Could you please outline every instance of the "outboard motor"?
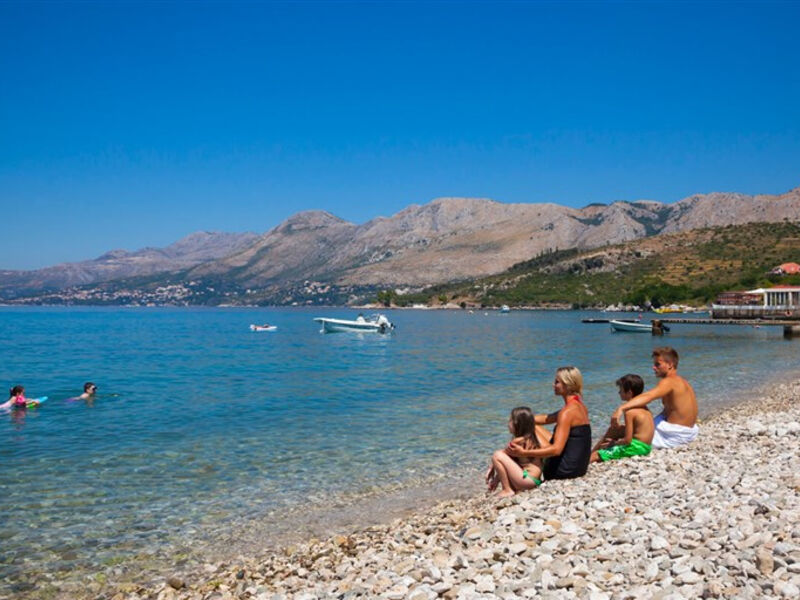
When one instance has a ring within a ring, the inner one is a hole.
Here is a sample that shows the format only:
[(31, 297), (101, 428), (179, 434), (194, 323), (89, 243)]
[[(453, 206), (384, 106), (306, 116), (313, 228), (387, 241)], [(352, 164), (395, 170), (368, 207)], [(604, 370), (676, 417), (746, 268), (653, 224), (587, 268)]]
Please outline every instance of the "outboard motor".
[(379, 315), (376, 322), (379, 326), (380, 333), (384, 333), (389, 330), (394, 328), (390, 321), (383, 315)]

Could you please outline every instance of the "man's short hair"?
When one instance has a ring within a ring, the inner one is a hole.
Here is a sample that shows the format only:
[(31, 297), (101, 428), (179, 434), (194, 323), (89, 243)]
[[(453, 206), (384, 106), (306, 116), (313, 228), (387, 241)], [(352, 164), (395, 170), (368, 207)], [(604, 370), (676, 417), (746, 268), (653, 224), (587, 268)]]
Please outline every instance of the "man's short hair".
[(643, 392), (644, 388), (644, 381), (638, 374), (627, 374), (619, 378), (616, 382), (615, 382), (619, 389), (626, 392), (632, 392), (633, 396), (637, 396)]
[(678, 352), (674, 349), (670, 347), (660, 347), (654, 349), (652, 353), (652, 358), (660, 358), (666, 362), (671, 363), (677, 370), (679, 359)]

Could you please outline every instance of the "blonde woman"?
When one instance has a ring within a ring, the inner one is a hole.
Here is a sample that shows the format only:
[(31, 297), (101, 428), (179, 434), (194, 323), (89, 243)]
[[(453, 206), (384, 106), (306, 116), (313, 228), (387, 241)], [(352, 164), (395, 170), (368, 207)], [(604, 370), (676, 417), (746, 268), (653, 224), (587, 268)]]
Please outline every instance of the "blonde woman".
[[(535, 415), (537, 437), (541, 447), (527, 449), (513, 440), (505, 450), (509, 455), (519, 458), (546, 458), (543, 471), (544, 479), (565, 479), (583, 476), (587, 470), (591, 453), (591, 431), (587, 409), (582, 400), (582, 375), (575, 366), (557, 368), (553, 386), (554, 394), (562, 397), (565, 403), (559, 410), (548, 415), (540, 414)], [(543, 425), (555, 423), (555, 428), (551, 434)]]

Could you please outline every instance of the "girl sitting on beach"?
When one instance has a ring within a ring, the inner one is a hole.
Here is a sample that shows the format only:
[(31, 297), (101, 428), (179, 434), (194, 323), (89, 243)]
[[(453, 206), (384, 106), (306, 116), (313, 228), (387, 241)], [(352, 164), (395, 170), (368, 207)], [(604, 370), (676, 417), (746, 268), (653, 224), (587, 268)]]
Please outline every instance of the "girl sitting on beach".
[[(486, 473), (486, 479), (490, 490), (494, 490), (499, 484), (503, 487), (497, 496), (504, 497), (513, 495), (519, 491), (534, 488), (541, 484), (542, 461), (538, 458), (531, 458), (527, 457), (513, 458), (504, 449), (496, 451), (492, 457), (492, 463)], [(519, 407), (512, 410), (508, 423), (508, 428), (513, 437), (512, 442), (526, 449), (540, 448), (536, 435), (536, 427), (533, 412), (527, 407)]]
[[(582, 374), (577, 368), (570, 366), (557, 369), (553, 387), (555, 395), (561, 395), (565, 403), (561, 409), (548, 415), (538, 413), (535, 417), (537, 438), (540, 448), (526, 448), (512, 440), (505, 453), (517, 458), (546, 458), (543, 469), (544, 480), (581, 477), (587, 472), (591, 451), (591, 430), (589, 422), (588, 410), (582, 401)], [(541, 425), (556, 423), (552, 434)]]
[(40, 403), (35, 400), (29, 400), (24, 395), (24, 386), (17, 385), (10, 389), (8, 401), (0, 405), (0, 409), (21, 409), (25, 408), (29, 405), (37, 405)]

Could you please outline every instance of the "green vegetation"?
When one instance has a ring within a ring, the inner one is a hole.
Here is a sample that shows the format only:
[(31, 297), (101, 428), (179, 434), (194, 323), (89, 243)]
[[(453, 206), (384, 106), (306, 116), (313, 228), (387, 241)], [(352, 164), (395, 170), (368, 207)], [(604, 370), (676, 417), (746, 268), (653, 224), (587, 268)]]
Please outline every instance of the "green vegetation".
[(800, 284), (800, 275), (784, 276), (769, 275), (769, 271), (783, 262), (800, 262), (800, 223), (785, 222), (781, 223), (760, 223), (699, 230), (655, 237), (589, 251), (569, 250), (548, 250), (529, 260), (515, 265), (501, 275), (431, 287), (419, 293), (395, 297), (392, 302), (401, 306), (413, 303), (436, 303), (448, 299), (474, 306), (525, 305), (535, 306), (566, 305), (578, 308), (621, 303), (643, 305), (650, 301), (655, 307), (671, 303), (708, 304), (722, 291), (785, 284)]

